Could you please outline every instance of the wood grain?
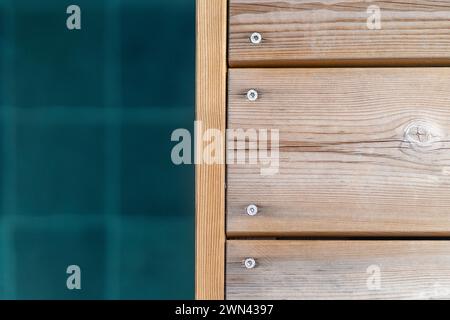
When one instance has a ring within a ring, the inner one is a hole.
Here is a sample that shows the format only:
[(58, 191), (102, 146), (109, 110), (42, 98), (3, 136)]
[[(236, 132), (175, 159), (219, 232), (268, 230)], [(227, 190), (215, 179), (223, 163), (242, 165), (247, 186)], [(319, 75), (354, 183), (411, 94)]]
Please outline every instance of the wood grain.
[[(450, 65), (450, 1), (435, 0), (381, 1), (351, 0), (323, 0), (319, 1), (303, 0), (230, 0), (229, 62), (232, 67), (291, 66), (404, 66)], [(381, 11), (381, 29), (368, 29), (367, 20), (372, 14), (366, 12), (370, 5), (377, 5)], [(252, 32), (259, 32), (263, 37), (262, 43), (255, 45), (248, 40)]]
[[(260, 173), (261, 165), (229, 163), (227, 174), (227, 236), (450, 236), (450, 68), (350, 68), (308, 69), (232, 69), (229, 75), (229, 96), (228, 125), (230, 129), (280, 129), (280, 165), (278, 174), (265, 176)], [(253, 103), (247, 100), (245, 94), (251, 87), (259, 91), (259, 99)], [(256, 216), (246, 215), (246, 206), (256, 204), (260, 209)], [(228, 141), (228, 153), (235, 148), (231, 137)]]
[[(255, 240), (227, 241), (226, 298), (234, 300), (257, 299), (450, 299), (450, 241), (302, 241), (272, 240), (261, 241)], [(256, 268), (246, 269), (243, 265), (243, 261), (251, 256), (256, 262)]]
[[(225, 166), (220, 164), (213, 165), (200, 164), (196, 166), (196, 299), (224, 299), (225, 232)], [(197, 0), (197, 51), (196, 64), (196, 120), (201, 121), (204, 129), (218, 129), (224, 132), (226, 123), (226, 60), (227, 0)], [(199, 143), (197, 151), (201, 154), (202, 150)], [(196, 139), (198, 144), (202, 139)]]

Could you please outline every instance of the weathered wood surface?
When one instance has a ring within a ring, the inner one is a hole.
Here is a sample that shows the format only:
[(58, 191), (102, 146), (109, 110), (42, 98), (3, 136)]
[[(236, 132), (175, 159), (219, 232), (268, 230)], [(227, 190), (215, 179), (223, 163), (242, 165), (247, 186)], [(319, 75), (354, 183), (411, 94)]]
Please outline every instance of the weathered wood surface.
[[(280, 165), (278, 174), (261, 176), (260, 165), (240, 164), (229, 164), (227, 171), (227, 236), (450, 236), (450, 68), (379, 68), (371, 69), (349, 68), (325, 69), (230, 69), (229, 88), (228, 128), (280, 129)], [(251, 87), (259, 91), (259, 99), (254, 102), (248, 101), (245, 94)], [(246, 215), (246, 206), (256, 204), (260, 209), (256, 216)], [(229, 139), (227, 148), (233, 148), (233, 143)]]
[[(227, 241), (226, 299), (448, 299), (450, 295), (450, 242), (446, 241), (306, 241), (268, 240), (264, 241), (252, 240)], [(243, 260), (250, 257), (255, 258), (256, 268), (246, 269), (243, 265)]]
[[(196, 170), (196, 299), (224, 299), (225, 236), (225, 167), (220, 165), (197, 164)], [(218, 129), (224, 131), (226, 123), (226, 74), (227, 70), (226, 59), (227, 0), (197, 0), (197, 25), (196, 120), (201, 121), (204, 129)], [(201, 139), (197, 139), (197, 143), (201, 143)], [(200, 154), (202, 149), (198, 148)]]
[[(450, 1), (434, 0), (381, 1), (345, 0), (323, 0), (319, 1), (303, 0), (230, 0), (229, 62), (232, 67), (287, 66), (316, 66), (320, 65), (337, 66), (363, 66), (372, 65), (385, 66), (450, 65)], [(369, 29), (367, 20), (373, 16), (374, 11), (367, 11), (370, 5), (377, 5), (380, 9), (381, 29), (372, 29), (377, 27), (373, 19), (369, 19)], [(259, 32), (264, 39), (260, 44), (254, 45), (248, 40), (252, 32)]]

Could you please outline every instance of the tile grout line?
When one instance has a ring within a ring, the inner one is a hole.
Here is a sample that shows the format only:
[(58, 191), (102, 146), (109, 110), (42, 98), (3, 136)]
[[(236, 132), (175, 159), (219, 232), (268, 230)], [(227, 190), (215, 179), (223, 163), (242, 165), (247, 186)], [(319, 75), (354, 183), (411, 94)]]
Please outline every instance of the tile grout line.
[(119, 299), (120, 295), (120, 252), (121, 246), (120, 231), (121, 227), (120, 208), (120, 160), (120, 153), (121, 147), (120, 143), (121, 117), (121, 112), (119, 102), (121, 99), (120, 76), (121, 69), (120, 64), (120, 21), (119, 12), (120, 0), (111, 0), (106, 3), (105, 28), (105, 63), (104, 78), (105, 76), (104, 99), (105, 117), (107, 118), (105, 130), (105, 201), (104, 206), (107, 231), (107, 244), (106, 271), (105, 286), (106, 292), (105, 297), (108, 299)]
[(14, 70), (14, 63), (15, 39), (13, 9), (12, 4), (9, 0), (5, 7), (7, 13), (4, 23), (5, 36), (8, 40), (4, 49), (2, 61), (3, 67), (3, 76), (2, 94), (4, 101), (2, 117), (3, 131), (3, 187), (3, 205), (2, 209), (3, 213), (2, 226), (3, 257), (5, 293), (4, 294), (6, 299), (15, 299), (16, 295), (15, 276), (15, 259), (13, 235), (14, 222), (14, 218), (16, 211), (16, 157), (15, 138), (14, 81), (15, 77)]

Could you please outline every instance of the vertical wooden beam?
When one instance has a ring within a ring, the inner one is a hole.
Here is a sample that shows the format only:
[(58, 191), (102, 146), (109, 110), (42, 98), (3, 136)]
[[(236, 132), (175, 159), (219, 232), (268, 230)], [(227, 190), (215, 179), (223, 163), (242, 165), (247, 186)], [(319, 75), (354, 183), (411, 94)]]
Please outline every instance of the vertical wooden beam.
[[(225, 164), (196, 164), (196, 299), (224, 300), (225, 257)], [(203, 130), (212, 129), (218, 129), (225, 134), (226, 122), (226, 85), (227, 63), (226, 59), (227, 19), (227, 0), (197, 0), (197, 18), (196, 25), (197, 29), (196, 62), (196, 120), (201, 121)], [(201, 156), (201, 149), (199, 145), (202, 137), (198, 136), (196, 141), (197, 147), (197, 156)], [(197, 161), (202, 160), (197, 157)]]

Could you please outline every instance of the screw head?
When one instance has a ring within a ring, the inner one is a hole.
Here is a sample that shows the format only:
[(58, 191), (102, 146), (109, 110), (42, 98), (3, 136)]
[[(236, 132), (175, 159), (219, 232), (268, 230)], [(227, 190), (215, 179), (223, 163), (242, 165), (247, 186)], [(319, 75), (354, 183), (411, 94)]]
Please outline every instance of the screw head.
[(258, 207), (256, 205), (252, 204), (253, 205), (249, 205), (246, 209), (247, 214), (250, 216), (255, 216), (258, 212)]
[(256, 32), (254, 32), (250, 37), (250, 39), (251, 43), (256, 44), (257, 44), (261, 43), (262, 39), (262, 37), (260, 33)]
[(252, 269), (256, 266), (256, 262), (254, 258), (246, 258), (244, 261), (244, 266), (248, 269)]
[(248, 100), (253, 102), (257, 100), (258, 98), (258, 92), (254, 89), (250, 89), (247, 93), (247, 98)]

